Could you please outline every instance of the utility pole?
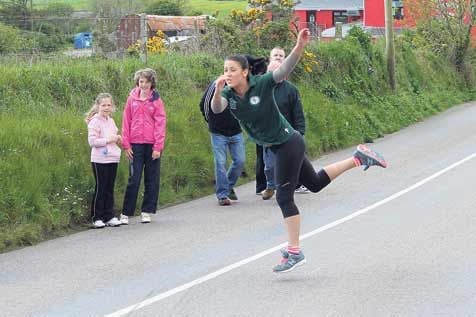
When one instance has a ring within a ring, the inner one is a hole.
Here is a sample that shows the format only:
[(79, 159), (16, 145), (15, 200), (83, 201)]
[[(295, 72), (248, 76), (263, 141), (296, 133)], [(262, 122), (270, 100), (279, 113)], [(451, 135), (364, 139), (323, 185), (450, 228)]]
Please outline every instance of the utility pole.
[(394, 92), (396, 89), (395, 58), (394, 36), (393, 31), (393, 19), (392, 4), (392, 0), (382, 0), (385, 1), (385, 30), (386, 46), (386, 50), (387, 68), (389, 75), (389, 85)]

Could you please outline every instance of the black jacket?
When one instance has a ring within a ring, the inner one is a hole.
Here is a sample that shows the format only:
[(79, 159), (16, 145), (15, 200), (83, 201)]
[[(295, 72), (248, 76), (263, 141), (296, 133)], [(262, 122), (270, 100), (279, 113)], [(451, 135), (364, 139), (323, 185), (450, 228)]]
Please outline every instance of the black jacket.
[(282, 82), (277, 84), (274, 89), (274, 97), (279, 109), (281, 113), (287, 120), (295, 130), (299, 132), (301, 135), (305, 135), (305, 119), (302, 107), (302, 105), (298, 90), (293, 84), (286, 80)]
[(242, 132), (241, 128), (238, 122), (234, 116), (230, 113), (229, 107), (226, 107), (224, 111), (220, 113), (214, 113), (211, 108), (211, 104), (212, 100), (215, 90), (215, 82), (212, 82), (206, 90), (200, 101), (200, 109), (205, 119), (208, 123), (209, 129), (210, 132), (227, 136), (232, 136)]

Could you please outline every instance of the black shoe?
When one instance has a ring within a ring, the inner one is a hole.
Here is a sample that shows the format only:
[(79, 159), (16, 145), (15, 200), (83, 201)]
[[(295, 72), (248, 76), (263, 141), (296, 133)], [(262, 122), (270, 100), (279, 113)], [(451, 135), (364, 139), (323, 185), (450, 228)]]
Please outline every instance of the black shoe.
[(238, 198), (234, 190), (235, 189), (231, 189), (229, 193), (228, 197), (230, 200), (234, 200), (234, 201), (238, 200)]

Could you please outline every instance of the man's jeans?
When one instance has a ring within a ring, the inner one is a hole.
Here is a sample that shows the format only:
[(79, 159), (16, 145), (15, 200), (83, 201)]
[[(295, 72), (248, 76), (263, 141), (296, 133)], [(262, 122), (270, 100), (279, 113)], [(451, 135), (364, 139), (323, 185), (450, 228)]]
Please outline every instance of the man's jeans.
[(275, 179), (275, 170), (276, 154), (272, 151), (270, 147), (263, 147), (263, 154), (264, 168), (264, 172), (266, 176), (266, 180), (267, 188), (271, 189), (275, 189), (276, 188)]
[[(245, 148), (244, 139), (242, 133), (237, 134), (229, 137), (219, 134), (211, 133), (211, 142), (214, 156), (216, 189), (216, 194), (218, 199), (228, 197), (230, 191), (235, 185), (243, 169), (245, 160)], [(227, 155), (229, 150), (232, 162), (227, 172), (226, 168)]]

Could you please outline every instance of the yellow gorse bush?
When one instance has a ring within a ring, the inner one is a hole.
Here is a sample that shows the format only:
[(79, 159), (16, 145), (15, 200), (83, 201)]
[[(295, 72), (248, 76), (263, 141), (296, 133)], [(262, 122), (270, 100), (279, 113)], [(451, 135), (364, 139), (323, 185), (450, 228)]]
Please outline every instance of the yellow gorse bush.
[(250, 8), (245, 12), (241, 10), (235, 9), (231, 10), (230, 16), (232, 19), (245, 25), (247, 25), (263, 16), (264, 12), (262, 9), (258, 8)]
[(280, 6), (286, 8), (290, 8), (294, 7), (296, 3), (292, 0), (280, 0), (279, 3)]
[(303, 54), (301, 59), (303, 66), (304, 71), (308, 73), (312, 73), (314, 68), (317, 67), (318, 64), (316, 55), (312, 52), (305, 50)]
[[(167, 52), (166, 43), (166, 36), (162, 31), (158, 30), (154, 36), (148, 39), (146, 44), (147, 50), (148, 53), (157, 54), (165, 53)], [(138, 40), (128, 48), (128, 52), (131, 53), (137, 53), (137, 55), (140, 51), (140, 40)]]

